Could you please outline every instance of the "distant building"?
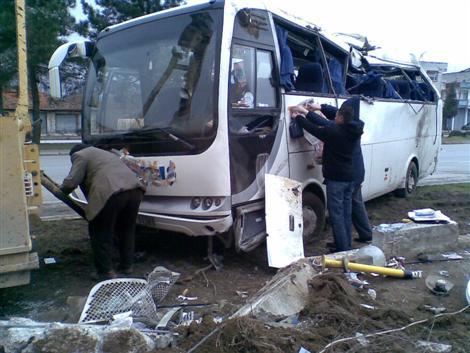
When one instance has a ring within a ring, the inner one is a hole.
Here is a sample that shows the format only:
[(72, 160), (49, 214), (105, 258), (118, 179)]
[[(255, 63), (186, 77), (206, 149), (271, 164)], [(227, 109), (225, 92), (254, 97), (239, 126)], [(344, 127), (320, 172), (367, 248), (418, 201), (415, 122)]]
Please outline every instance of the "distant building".
[[(60, 100), (55, 100), (43, 92), (39, 92), (40, 100), (41, 140), (66, 140), (70, 139), (75, 140), (80, 138), (81, 130), (81, 110), (82, 96), (81, 92), (66, 97)], [(5, 111), (13, 111), (16, 107), (18, 98), (16, 91), (3, 92), (3, 105)], [(30, 117), (32, 117), (32, 104), (30, 99)]]
[(420, 61), (420, 64), (422, 68), (433, 82), (437, 89), (440, 91), (442, 90), (442, 74), (446, 72), (447, 72), (448, 67), (448, 63), (442, 62)]
[(445, 101), (446, 93), (447, 86), (452, 83), (456, 83), (456, 97), (458, 101), (458, 112), (456, 116), (452, 119), (448, 119), (447, 123), (446, 128), (450, 130), (457, 130), (461, 129), (463, 125), (465, 125), (470, 122), (470, 112), (469, 114), (470, 106), (469, 96), (470, 86), (470, 68), (457, 72), (447, 73), (442, 74), (442, 81), (443, 87), (441, 92), (443, 101)]

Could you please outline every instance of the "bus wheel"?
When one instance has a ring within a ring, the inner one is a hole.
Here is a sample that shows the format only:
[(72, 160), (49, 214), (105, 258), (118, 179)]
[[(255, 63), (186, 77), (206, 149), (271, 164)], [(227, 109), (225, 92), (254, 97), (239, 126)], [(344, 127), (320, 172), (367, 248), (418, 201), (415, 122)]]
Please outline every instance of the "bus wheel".
[(406, 173), (405, 188), (403, 188), (395, 190), (395, 194), (398, 198), (399, 197), (405, 198), (412, 194), (416, 189), (418, 180), (418, 170), (415, 162), (411, 162), (409, 165)]
[(303, 203), (302, 207), (303, 215), (303, 234), (304, 244), (305, 244), (313, 240), (314, 238), (319, 236), (325, 225), (325, 206), (321, 199), (318, 196), (311, 192), (307, 191), (303, 193), (302, 198)]

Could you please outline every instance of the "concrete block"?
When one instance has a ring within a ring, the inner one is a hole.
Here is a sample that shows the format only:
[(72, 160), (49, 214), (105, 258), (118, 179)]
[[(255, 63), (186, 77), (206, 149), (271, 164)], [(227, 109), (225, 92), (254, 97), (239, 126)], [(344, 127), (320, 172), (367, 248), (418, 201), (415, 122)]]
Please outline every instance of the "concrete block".
[(384, 253), (387, 259), (393, 256), (401, 256), (407, 259), (415, 258), (418, 254), (423, 253), (427, 254), (455, 250), (458, 245), (458, 226), (456, 222), (451, 221), (450, 223), (442, 224), (406, 223), (387, 225), (381, 225), (374, 228), (373, 235), (372, 245), (379, 247)]
[(270, 281), (245, 305), (236, 312), (232, 317), (240, 317), (248, 315), (263, 319), (270, 319), (278, 317), (285, 317), (290, 316), (299, 312), (304, 308), (307, 303), (309, 295), (308, 286), (308, 281), (319, 273), (312, 266), (311, 260), (307, 259), (303, 259), (283, 269)]

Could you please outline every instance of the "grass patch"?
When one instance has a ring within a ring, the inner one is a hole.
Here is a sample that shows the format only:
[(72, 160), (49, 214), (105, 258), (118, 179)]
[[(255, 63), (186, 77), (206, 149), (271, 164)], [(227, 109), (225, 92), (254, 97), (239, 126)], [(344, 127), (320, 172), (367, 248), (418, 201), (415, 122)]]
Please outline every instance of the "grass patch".
[(442, 139), (442, 143), (445, 144), (470, 144), (470, 135), (466, 135), (468, 136), (459, 136), (443, 137)]
[(438, 185), (418, 186), (420, 192), (427, 192), (446, 191), (450, 193), (456, 192), (459, 193), (469, 193), (470, 191), (470, 183), (457, 183), (455, 184), (446, 184)]

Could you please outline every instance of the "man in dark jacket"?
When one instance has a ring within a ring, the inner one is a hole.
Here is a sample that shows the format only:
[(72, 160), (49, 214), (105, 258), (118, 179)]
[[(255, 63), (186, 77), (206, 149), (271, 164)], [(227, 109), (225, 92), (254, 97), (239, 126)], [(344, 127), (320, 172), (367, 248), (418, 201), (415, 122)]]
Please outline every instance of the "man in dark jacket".
[(65, 194), (70, 194), (79, 184), (88, 202), (85, 212), (89, 225), (89, 230), (95, 265), (100, 279), (108, 279), (117, 277), (111, 257), (115, 236), (118, 241), (120, 256), (120, 264), (118, 270), (125, 274), (130, 274), (132, 270), (134, 251), (134, 238), (135, 224), (140, 203), (143, 197), (145, 188), (132, 171), (121, 161), (119, 156), (113, 153), (83, 144), (73, 146), (70, 152), (72, 166), (68, 175), (64, 180), (60, 188)]
[[(359, 236), (356, 240), (360, 242), (368, 242), (372, 240), (372, 231), (366, 209), (363, 201), (361, 188), (364, 180), (365, 171), (361, 146), (361, 140), (359, 139), (354, 149), (353, 157), (354, 177), (354, 188), (352, 198), (352, 222)], [(338, 110), (336, 107), (326, 104), (309, 104), (305, 107), (311, 112), (319, 111), (329, 120), (323, 119), (316, 119), (315, 121), (320, 125), (334, 124), (334, 119)], [(348, 104), (354, 109), (354, 120), (360, 121), (360, 99), (355, 97), (348, 100)]]
[(363, 132), (364, 123), (359, 120), (354, 120), (354, 111), (350, 101), (345, 101), (336, 114), (333, 124), (325, 124), (321, 121), (323, 118), (301, 106), (290, 107), (291, 114), (305, 130), (324, 142), (323, 155), (323, 174), (326, 187), (328, 212), (333, 231), (337, 251), (351, 250), (351, 219), (352, 195), (354, 187), (354, 175), (353, 154)]

